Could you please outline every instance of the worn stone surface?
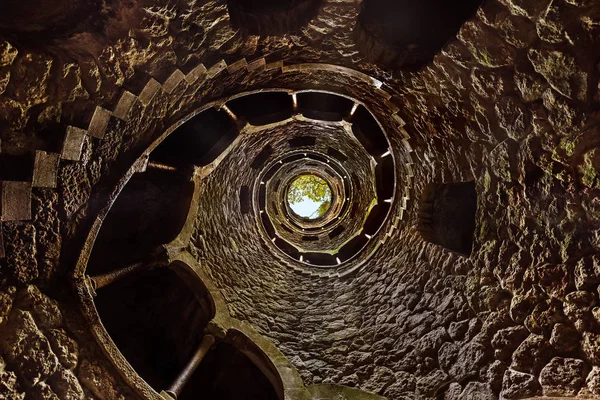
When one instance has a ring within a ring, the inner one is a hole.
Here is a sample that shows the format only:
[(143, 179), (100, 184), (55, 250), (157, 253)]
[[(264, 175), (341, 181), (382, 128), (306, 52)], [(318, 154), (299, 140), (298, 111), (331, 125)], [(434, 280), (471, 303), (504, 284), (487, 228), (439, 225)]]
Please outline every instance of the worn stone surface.
[(538, 383), (533, 375), (511, 370), (507, 370), (504, 376), (501, 394), (503, 398), (510, 399), (514, 399), (531, 397), (540, 394), (540, 388)]
[(36, 231), (34, 226), (29, 223), (22, 224), (16, 223), (4, 223), (2, 226), (4, 236), (5, 256), (4, 263), (0, 265), (4, 267), (4, 274), (16, 282), (23, 283), (28, 283), (37, 278), (39, 274), (37, 267), (35, 240), (36, 242)]
[(540, 374), (540, 381), (544, 395), (550, 396), (571, 395), (576, 395), (584, 382), (583, 370), (584, 364), (584, 360), (555, 357), (543, 368)]
[[(106, 194), (140, 148), (203, 103), (246, 90), (270, 87), (319, 88), (348, 93), (371, 106), (391, 135), (394, 148), (401, 148), (401, 132), (372, 92), (341, 73), (283, 73), (281, 68), (230, 73), (224, 68), (210, 69), (221, 58), (230, 65), (244, 57), (251, 62), (268, 55), (268, 63), (284, 60), (284, 66), (313, 62), (337, 64), (361, 71), (381, 81), (404, 122), (412, 151), (414, 181), (409, 188), (410, 201), (401, 223), (366, 266), (351, 277), (322, 280), (292, 272), (261, 245), (256, 226), (234, 208), (239, 183), (252, 177), (241, 172), (246, 152), (209, 178), (191, 250), (221, 290), (233, 315), (252, 324), (293, 362), (307, 384), (327, 381), (365, 388), (392, 398), (521, 398), (538, 395), (600, 394), (600, 352), (598, 299), (600, 235), (600, 166), (598, 133), (600, 9), (594, 0), (488, 0), (424, 70), (402, 74), (366, 62), (356, 47), (351, 33), (359, 10), (358, 1), (326, 1), (316, 18), (294, 35), (245, 37), (230, 27), (224, 2), (160, 4), (134, 12), (120, 3), (103, 29), (56, 38), (50, 52), (42, 39), (34, 46), (22, 46), (9, 37), (0, 39), (0, 153), (20, 155), (38, 150), (65, 155), (59, 163), (57, 189), (33, 191), (31, 222), (2, 222), (4, 253), (0, 265), (0, 297), (1, 358), (7, 363), (0, 374), (0, 397), (130, 399), (100, 353), (90, 351), (95, 345), (75, 337), (58, 311), (66, 306), (49, 300), (47, 294), (71, 287), (65, 278), (80, 251), (86, 223), (96, 217)], [(468, 260), (421, 241), (416, 234), (416, 201), (426, 183), (472, 180), (477, 183), (478, 209), (474, 252)], [(97, 106), (114, 111), (123, 89), (139, 95), (148, 82), (154, 82), (143, 102), (134, 104), (127, 120), (103, 116), (96, 139), (80, 131), (73, 143), (64, 141), (66, 125), (87, 129)], [(210, 73), (191, 84), (174, 87), (170, 95), (159, 88), (178, 69), (187, 74), (201, 62)], [(26, 285), (39, 282), (41, 291)]]
[(18, 382), (15, 373), (9, 370), (7, 370), (5, 361), (0, 358), (0, 396), (6, 399), (11, 400), (21, 400), (25, 397), (25, 393), (20, 391)]
[[(30, 285), (17, 291), (14, 287), (6, 288), (2, 295), (2, 317), (0, 326), (0, 399), (20, 400), (25, 398), (40, 399), (63, 399), (82, 400), (91, 398), (83, 388), (77, 376), (79, 368), (80, 346), (84, 345), (86, 354), (96, 354), (96, 350), (83, 343), (89, 343), (89, 339), (81, 336), (81, 321), (66, 321), (61, 310), (67, 310), (71, 314), (71, 308), (43, 294), (36, 286)], [(101, 384), (114, 383), (114, 379), (109, 374)], [(120, 389), (114, 389), (112, 398), (117, 398), (122, 393)], [(72, 332), (74, 327), (77, 331), (77, 335)]]

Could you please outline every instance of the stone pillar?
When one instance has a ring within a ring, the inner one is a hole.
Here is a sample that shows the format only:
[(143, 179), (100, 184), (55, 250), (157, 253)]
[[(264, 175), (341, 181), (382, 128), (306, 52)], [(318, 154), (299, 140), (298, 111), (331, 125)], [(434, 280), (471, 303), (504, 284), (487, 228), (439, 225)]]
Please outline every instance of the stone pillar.
[(200, 345), (190, 361), (168, 390), (164, 392), (176, 400), (183, 390), (185, 386), (192, 376), (208, 352), (215, 343), (215, 338), (211, 335), (205, 335), (202, 340)]

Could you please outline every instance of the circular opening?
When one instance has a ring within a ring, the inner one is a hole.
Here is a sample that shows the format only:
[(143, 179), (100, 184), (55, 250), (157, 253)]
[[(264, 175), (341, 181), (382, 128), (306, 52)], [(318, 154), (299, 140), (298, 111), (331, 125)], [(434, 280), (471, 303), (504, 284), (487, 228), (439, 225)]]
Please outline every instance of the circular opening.
[(328, 212), (331, 207), (331, 203), (332, 195), (330, 186), (326, 181), (317, 175), (309, 174), (305, 174), (297, 177), (290, 184), (287, 193), (287, 201), (290, 208), (295, 214), (302, 218), (313, 220), (321, 218)]

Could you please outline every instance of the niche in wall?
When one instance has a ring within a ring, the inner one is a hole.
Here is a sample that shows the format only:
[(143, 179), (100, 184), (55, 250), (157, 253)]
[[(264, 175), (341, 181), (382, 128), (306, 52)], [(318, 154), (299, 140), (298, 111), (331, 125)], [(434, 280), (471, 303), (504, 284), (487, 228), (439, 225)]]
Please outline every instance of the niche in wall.
[(176, 272), (176, 268), (165, 267), (143, 271), (115, 282), (99, 290), (95, 300), (95, 304), (104, 326), (119, 350), (140, 376), (157, 391), (167, 389), (191, 358), (200, 343), (204, 329), (213, 316), (209, 294), (197, 285), (193, 288)]
[(456, 37), (458, 30), (475, 12), (482, 1), (475, 0), (448, 1), (444, 0), (364, 0), (361, 5), (361, 9), (355, 29), (355, 40), (359, 49), (371, 62), (383, 64), (391, 68), (406, 70), (417, 70), (430, 62), (433, 58), (448, 41)]
[(94, 248), (88, 263), (88, 274), (93, 275), (101, 274), (124, 267), (129, 264), (146, 260), (149, 255), (159, 246), (170, 242), (179, 234), (184, 225), (193, 195), (194, 185), (184, 174), (156, 169), (148, 169), (146, 172), (135, 174), (123, 189), (113, 205), (103, 224), (94, 244)]
[(428, 184), (422, 193), (420, 206), (418, 229), (422, 237), (427, 241), (466, 255), (471, 255), (476, 222), (477, 195), (474, 181), (445, 184)]
[(206, 356), (180, 396), (178, 400), (262, 400), (280, 400), (271, 383), (259, 368), (243, 353), (231, 344), (224, 342), (219, 342)]

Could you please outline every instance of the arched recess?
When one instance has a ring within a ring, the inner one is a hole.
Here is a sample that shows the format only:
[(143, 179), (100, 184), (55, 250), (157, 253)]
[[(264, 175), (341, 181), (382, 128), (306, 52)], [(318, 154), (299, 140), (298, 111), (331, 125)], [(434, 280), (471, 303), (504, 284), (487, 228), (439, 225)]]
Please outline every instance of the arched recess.
[(287, 92), (269, 91), (263, 92), (253, 93), (235, 98), (227, 102), (227, 105), (236, 116), (243, 118), (251, 124), (256, 126), (269, 124), (290, 118), (293, 114), (293, 105), (291, 96)]
[(278, 371), (267, 355), (248, 337), (237, 329), (229, 329), (223, 340), (217, 343), (207, 355), (198, 368), (177, 400), (196, 400), (202, 393), (202, 398), (208, 400), (236, 400), (244, 398), (250, 400), (283, 400), (285, 395), (282, 381)]
[(345, 97), (323, 92), (311, 91), (297, 93), (298, 111), (306, 117), (318, 120), (329, 121), (340, 121), (348, 116), (354, 104), (353, 101)]
[(236, 29), (240, 29), (249, 34), (256, 35), (279, 35), (296, 31), (307, 24), (318, 12), (322, 4), (322, 0), (227, 0), (227, 5), (232, 26)]
[(467, 0), (457, 1), (435, 0), (364, 0), (361, 5), (361, 9), (355, 29), (355, 40), (360, 51), (372, 62), (382, 64), (394, 69), (413, 70), (419, 69), (431, 61), (445, 43), (454, 38), (462, 25), (477, 9), (483, 0)]
[(445, 184), (428, 184), (422, 193), (419, 214), (418, 229), (423, 239), (451, 250), (467, 255), (471, 254), (476, 223), (477, 195), (474, 181)]
[(176, 167), (205, 166), (213, 161), (233, 142), (239, 133), (238, 129), (232, 118), (225, 111), (209, 108), (190, 119), (172, 133), (151, 153), (150, 160), (156, 162)]
[(119, 350), (139, 375), (156, 391), (160, 391), (170, 386), (192, 357), (201, 340), (204, 331), (215, 314), (212, 298), (204, 285), (189, 278), (185, 266), (177, 262), (167, 267), (144, 270), (116, 281), (100, 289), (95, 299), (96, 308), (106, 330)]
[(87, 268), (88, 275), (104, 274), (124, 267), (133, 263), (146, 262), (159, 246), (169, 243), (180, 233), (185, 223), (195, 187), (188, 174), (153, 168), (148, 168), (145, 172), (134, 174), (123, 189), (111, 208), (103, 223), (95, 242)]
[(388, 141), (382, 128), (378, 122), (368, 109), (363, 106), (359, 106), (355, 112), (351, 119), (352, 124), (352, 130), (356, 138), (357, 138), (368, 153), (375, 157), (379, 157), (387, 151), (389, 147)]
[(208, 353), (177, 400), (195, 400), (199, 398), (206, 400), (236, 400), (240, 399), (257, 400), (281, 400), (269, 381), (249, 358), (235, 347), (225, 342), (219, 342)]

